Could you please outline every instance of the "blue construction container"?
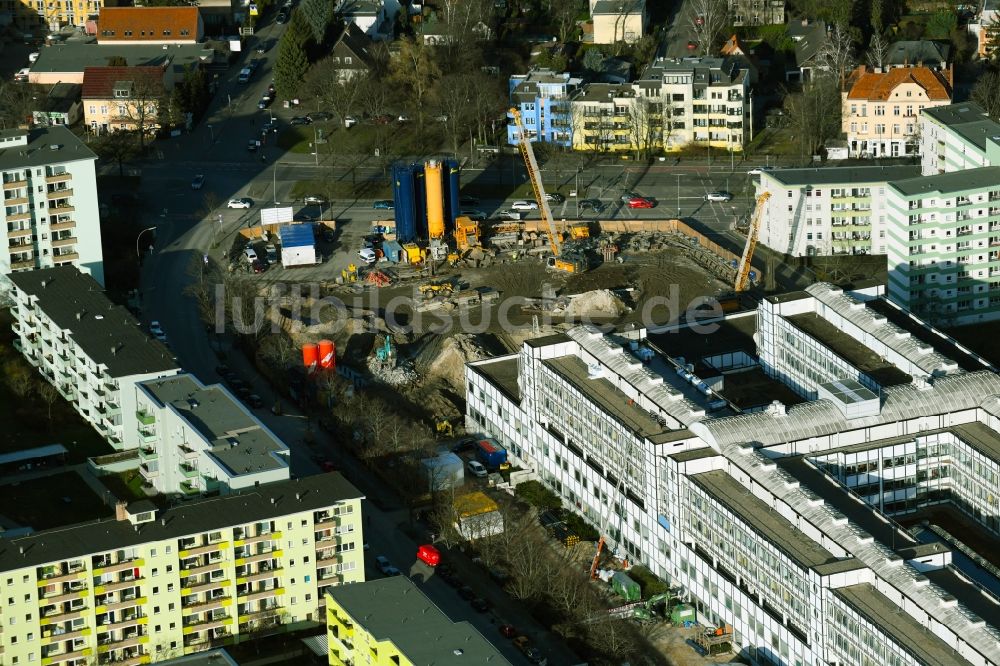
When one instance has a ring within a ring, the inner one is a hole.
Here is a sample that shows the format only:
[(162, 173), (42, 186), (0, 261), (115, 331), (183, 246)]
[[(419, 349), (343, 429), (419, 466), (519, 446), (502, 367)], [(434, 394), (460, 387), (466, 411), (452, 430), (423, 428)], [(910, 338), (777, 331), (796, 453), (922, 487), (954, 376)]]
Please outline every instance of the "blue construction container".
[(460, 185), (460, 173), (459, 162), (452, 158), (444, 160), (445, 179), (443, 196), (445, 204), (445, 217), (446, 227), (449, 232), (454, 230), (455, 226), (455, 218), (459, 215), (460, 209), (460, 197), (459, 193)]
[(393, 180), (394, 211), (397, 239), (400, 243), (413, 242), (417, 237), (417, 222), (418, 216), (423, 214), (422, 209), (418, 209), (414, 194), (414, 176), (413, 167), (404, 163), (395, 163), (392, 168)]
[(411, 165), (411, 169), (415, 207), (416, 237), (422, 239), (428, 239), (428, 234), (426, 196), (426, 190), (424, 168), (422, 161)]
[(475, 452), (478, 459), (487, 469), (493, 471), (499, 469), (501, 465), (507, 462), (507, 451), (495, 439), (484, 439), (477, 442)]

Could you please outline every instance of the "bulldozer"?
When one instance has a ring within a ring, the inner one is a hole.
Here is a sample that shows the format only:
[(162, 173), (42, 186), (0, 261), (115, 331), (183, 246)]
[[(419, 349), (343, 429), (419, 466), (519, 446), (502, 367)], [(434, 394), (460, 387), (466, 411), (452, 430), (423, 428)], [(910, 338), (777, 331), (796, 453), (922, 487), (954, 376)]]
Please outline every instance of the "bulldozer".
[(454, 436), (454, 428), (448, 419), (443, 419), (435, 422), (435, 431), (439, 438), (449, 438)]

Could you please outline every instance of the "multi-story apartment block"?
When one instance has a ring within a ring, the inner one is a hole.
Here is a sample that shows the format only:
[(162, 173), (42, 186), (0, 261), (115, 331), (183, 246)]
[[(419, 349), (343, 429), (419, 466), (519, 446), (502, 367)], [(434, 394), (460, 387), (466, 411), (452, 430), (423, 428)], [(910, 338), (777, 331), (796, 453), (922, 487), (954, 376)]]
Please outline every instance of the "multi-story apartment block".
[(519, 353), (467, 365), (467, 427), (496, 437), (516, 460), (600, 529), (617, 555), (648, 566), (696, 606), (700, 623), (731, 627), (731, 644), (754, 664), (1000, 665), (1000, 581), (966, 556), (997, 562), (1000, 475), (1000, 376), (986, 362), (869, 289), (850, 294), (822, 282), (802, 291), (765, 299), (756, 312), (737, 313), (719, 321), (715, 335), (683, 326), (657, 331), (640, 330), (605, 335), (590, 325), (525, 342)]
[(199, 8), (195, 6), (173, 6), (139, 7), (124, 6), (102, 8), (97, 25), (98, 44), (196, 44), (204, 38), (204, 27)]
[[(526, 74), (512, 76), (509, 82), (510, 103), (519, 110), (530, 141), (554, 143), (567, 148), (573, 146), (572, 131), (573, 120), (569, 98), (581, 86), (581, 79), (571, 77), (569, 73), (557, 73), (547, 69), (535, 69)], [(517, 145), (517, 126), (512, 122), (508, 126), (508, 144)]]
[(887, 205), (890, 210), (888, 236), (889, 294), (895, 302), (928, 319), (956, 324), (980, 322), (1000, 316), (1000, 229), (1000, 166), (987, 166), (892, 182), (887, 188)]
[(168, 350), (140, 329), (138, 323), (127, 310), (111, 303), (95, 280), (72, 266), (14, 273), (10, 275), (13, 323), (16, 347), (81, 415), (116, 449), (134, 449), (140, 444), (140, 432), (133, 424), (138, 406), (135, 384), (148, 380), (176, 375), (179, 369)]
[[(638, 143), (650, 137), (641, 126), (635, 104), (635, 91), (630, 84), (615, 84), (593, 83), (584, 87), (571, 101), (572, 125), (571, 138), (575, 149), (599, 151), (632, 151)], [(653, 139), (659, 136), (657, 131)]]
[(464, 663), (510, 665), (509, 661), (468, 622), (453, 622), (406, 576), (395, 576), (352, 585), (332, 587), (326, 592), (326, 616), (329, 662), (333, 666), (369, 663), (390, 666), (416, 666), (449, 662), (459, 656)]
[(136, 417), (130, 420), (138, 432), (141, 475), (161, 493), (199, 494), (205, 492), (219, 492), (223, 494), (258, 484), (289, 479), (288, 447), (221, 385), (205, 386), (188, 373), (136, 384)]
[(14, 20), (22, 29), (29, 30), (44, 29), (50, 32), (56, 32), (67, 26), (85, 27), (89, 17), (96, 15), (100, 12), (104, 4), (102, 0), (66, 0), (62, 2), (58, 1), (34, 0), (9, 0), (6, 4), (14, 15)]
[(4, 619), (0, 642), (3, 663), (77, 666), (112, 663), (126, 666), (161, 661), (298, 623), (324, 621), (324, 595), (332, 586), (364, 580), (361, 493), (336, 472), (307, 478), (264, 485), (224, 497), (193, 500), (161, 512), (149, 501), (118, 507), (115, 518), (41, 531), (6, 541), (0, 553), (0, 591), (4, 600)]
[(919, 116), (924, 109), (951, 104), (952, 94), (952, 70), (938, 71), (925, 67), (897, 67), (884, 72), (868, 71), (864, 66), (860, 66), (848, 77), (842, 97), (842, 129), (848, 141), (849, 154), (853, 157), (898, 157), (916, 154), (919, 144)]
[(920, 116), (920, 152), (923, 175), (931, 175), (993, 165), (1000, 166), (1000, 124), (990, 119), (982, 108), (970, 101), (969, 102), (927, 109)]
[(783, 25), (785, 21), (785, 0), (729, 0), (729, 13), (733, 26), (750, 25)]
[(804, 169), (782, 169), (763, 172), (757, 187), (758, 194), (767, 191), (772, 195), (765, 204), (759, 235), (760, 242), (780, 252), (794, 256), (842, 254), (885, 254), (887, 221), (886, 186), (888, 181), (919, 176), (919, 167), (910, 166), (891, 167), (855, 167)]
[(695, 58), (673, 59), (657, 58), (634, 85), (642, 98), (654, 100), (661, 104), (665, 118), (662, 130), (662, 145), (665, 150), (675, 150), (690, 144), (705, 144), (731, 151), (741, 151), (745, 142), (752, 138), (750, 123), (752, 108), (749, 71), (741, 66), (738, 58)]
[(55, 266), (73, 265), (90, 274), (99, 283), (103, 283), (103, 262), (95, 170), (96, 155), (66, 127), (49, 127), (30, 131), (18, 130), (0, 131), (0, 164), (4, 201), (1, 239), (8, 252), (0, 258), (0, 275)]

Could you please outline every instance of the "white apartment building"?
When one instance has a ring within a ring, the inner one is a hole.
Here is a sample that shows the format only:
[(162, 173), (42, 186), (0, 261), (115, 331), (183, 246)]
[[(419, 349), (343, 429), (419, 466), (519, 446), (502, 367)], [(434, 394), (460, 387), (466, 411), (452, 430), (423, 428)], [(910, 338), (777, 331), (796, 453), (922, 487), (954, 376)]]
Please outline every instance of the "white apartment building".
[(59, 392), (116, 450), (136, 449), (142, 441), (134, 420), (138, 407), (136, 385), (148, 380), (177, 375), (180, 370), (166, 347), (145, 333), (131, 313), (107, 299), (99, 282), (74, 265), (10, 273), (13, 325), (16, 336), (15, 346)]
[(760, 242), (777, 251), (794, 256), (846, 254), (886, 254), (886, 186), (888, 181), (914, 177), (920, 174), (919, 166), (874, 167), (841, 167), (773, 170), (763, 172), (757, 185), (757, 196), (767, 191), (772, 195), (765, 204), (759, 235)]
[(140, 474), (161, 493), (197, 494), (216, 491), (225, 494), (239, 489), (288, 479), (290, 474), (288, 447), (221, 385), (205, 386), (189, 373), (143, 382), (136, 385), (136, 409), (133, 423), (139, 435)]
[[(1000, 664), (1000, 580), (971, 569), (965, 556), (952, 556), (966, 533), (999, 545), (994, 505), (1000, 495), (1000, 476), (990, 473), (1000, 460), (1000, 380), (995, 369), (947, 337), (877, 295), (877, 288), (851, 294), (819, 283), (801, 291), (764, 300), (758, 311), (727, 316), (712, 335), (686, 328), (605, 335), (589, 325), (526, 342), (519, 353), (467, 365), (467, 427), (496, 437), (519, 462), (597, 526), (619, 556), (645, 565), (696, 605), (701, 623), (731, 626), (733, 646), (753, 663), (807, 666), (861, 664), (983, 666)], [(935, 444), (935, 460), (974, 451), (988, 466), (962, 459), (960, 470), (974, 476), (931, 481), (930, 460), (923, 476), (910, 456)], [(935, 536), (943, 511), (950, 538)], [(861, 485), (866, 501), (858, 502), (847, 490)], [(860, 468), (858, 458), (878, 459), (877, 466)], [(918, 532), (904, 529), (897, 520), (918, 526)], [(979, 555), (996, 560), (992, 546)]]
[(970, 102), (926, 109), (920, 117), (920, 148), (922, 175), (930, 175), (993, 165), (1000, 166), (1000, 124), (991, 120), (982, 108)]
[(890, 211), (889, 244), (889, 294), (894, 301), (924, 318), (953, 325), (975, 323), (1000, 317), (1000, 201), (1000, 166), (986, 166), (891, 182), (887, 191), (887, 205)]
[(41, 531), (5, 540), (0, 553), (0, 592), (3, 598), (4, 621), (0, 636), (0, 662), (6, 665), (79, 666), (102, 663), (129, 666), (161, 661), (291, 627), (321, 626), (325, 618), (325, 595), (333, 586), (364, 581), (362, 494), (337, 472), (264, 485), (222, 497), (195, 499), (160, 512), (149, 500), (117, 508), (116, 517)]
[[(90, 274), (98, 283), (103, 284), (103, 262), (95, 168), (96, 155), (67, 128), (56, 126), (29, 130), (0, 130), (0, 164), (4, 201), (0, 238), (7, 250), (0, 258), (0, 275), (54, 266), (73, 265)], [(0, 290), (5, 286), (0, 279)]]
[(750, 74), (736, 58), (657, 58), (633, 85), (640, 97), (652, 98), (659, 101), (670, 120), (664, 118), (663, 145), (665, 150), (677, 149), (692, 143), (701, 143), (733, 151), (741, 151), (744, 144), (752, 139), (752, 100), (750, 92)]

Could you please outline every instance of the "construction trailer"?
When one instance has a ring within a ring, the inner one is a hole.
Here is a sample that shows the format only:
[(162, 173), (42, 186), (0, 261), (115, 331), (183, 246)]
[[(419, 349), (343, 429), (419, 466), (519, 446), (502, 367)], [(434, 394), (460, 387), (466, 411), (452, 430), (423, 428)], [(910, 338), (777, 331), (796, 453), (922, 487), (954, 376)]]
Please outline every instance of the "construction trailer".
[(421, 460), (420, 464), (426, 475), (427, 487), (430, 492), (438, 492), (460, 487), (464, 481), (464, 467), (462, 459), (451, 451), (439, 455)]
[(314, 232), (311, 224), (293, 224), (284, 226), (279, 229), (279, 236), (281, 243), (281, 262), (284, 267), (291, 267), (305, 265), (313, 265), (317, 263), (317, 259), (315, 245)]
[(454, 501), (454, 508), (457, 521), (454, 526), (462, 537), (468, 540), (473, 540), (503, 533), (505, 528), (503, 517), (496, 502), (482, 492), (475, 492), (457, 497)]

